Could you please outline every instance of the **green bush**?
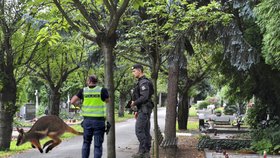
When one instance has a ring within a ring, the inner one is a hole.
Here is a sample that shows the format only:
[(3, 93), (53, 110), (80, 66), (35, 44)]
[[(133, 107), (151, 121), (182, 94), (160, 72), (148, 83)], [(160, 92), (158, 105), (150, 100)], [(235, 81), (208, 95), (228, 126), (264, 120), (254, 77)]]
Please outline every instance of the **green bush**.
[(208, 108), (207, 107), (209, 104), (210, 106), (210, 102), (206, 101), (204, 101), (199, 103), (198, 104), (198, 109)]
[(261, 121), (266, 119), (267, 115), (266, 113), (267, 109), (267, 106), (262, 104), (260, 100), (256, 99), (255, 102), (254, 106), (249, 108), (248, 107), (247, 113), (245, 117), (245, 121), (250, 127), (255, 128), (259, 126)]
[(255, 151), (260, 154), (264, 153), (262, 152), (265, 151), (268, 153), (271, 153), (273, 150), (272, 151), (273, 147), (273, 146), (270, 140), (266, 139), (262, 139), (261, 141), (253, 142), (252, 143), (251, 149)]
[(259, 153), (261, 153), (265, 150), (269, 153), (274, 154), (279, 152), (280, 148), (280, 129), (279, 120), (277, 119), (275, 120), (270, 120), (268, 127), (264, 128), (259, 127), (259, 128), (252, 130), (252, 136), (253, 140), (251, 149)]
[(227, 115), (234, 115), (232, 114), (237, 113), (238, 109), (237, 111), (237, 106), (235, 105), (228, 105), (224, 107), (224, 114)]

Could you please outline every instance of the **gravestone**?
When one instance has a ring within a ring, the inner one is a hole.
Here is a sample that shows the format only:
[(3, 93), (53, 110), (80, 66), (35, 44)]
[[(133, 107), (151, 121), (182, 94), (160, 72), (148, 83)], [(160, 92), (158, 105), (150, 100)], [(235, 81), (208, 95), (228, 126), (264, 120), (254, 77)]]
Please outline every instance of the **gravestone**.
[(31, 120), (35, 118), (36, 116), (36, 108), (35, 104), (31, 103), (27, 103), (26, 105), (25, 103), (25, 120)]

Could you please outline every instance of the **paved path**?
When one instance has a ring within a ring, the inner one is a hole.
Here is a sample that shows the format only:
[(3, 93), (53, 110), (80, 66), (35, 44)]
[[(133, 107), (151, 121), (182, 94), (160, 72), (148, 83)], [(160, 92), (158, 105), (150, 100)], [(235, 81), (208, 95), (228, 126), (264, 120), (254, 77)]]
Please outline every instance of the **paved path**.
[[(68, 140), (64, 140), (60, 145), (56, 147), (48, 153), (47, 154), (45, 153), (41, 154), (37, 149), (32, 149), (22, 153), (11, 156), (10, 158), (39, 158), (37, 157), (44, 158), (77, 158), (81, 157), (81, 149), (83, 140), (82, 136), (77, 136)], [(135, 119), (129, 119), (129, 120), (119, 123), (116, 124), (116, 157), (119, 158), (127, 158), (133, 156), (131, 155), (137, 152), (139, 143), (135, 135)], [(158, 123), (162, 131), (164, 130), (165, 119), (165, 115), (166, 109), (164, 108), (159, 108), (158, 111)], [(103, 157), (106, 158), (107, 156), (107, 138), (105, 135), (105, 139), (103, 145)], [(153, 116), (152, 114), (151, 125), (152, 125), (151, 129), (151, 133), (153, 133)], [(93, 144), (91, 152), (90, 157), (93, 157)]]

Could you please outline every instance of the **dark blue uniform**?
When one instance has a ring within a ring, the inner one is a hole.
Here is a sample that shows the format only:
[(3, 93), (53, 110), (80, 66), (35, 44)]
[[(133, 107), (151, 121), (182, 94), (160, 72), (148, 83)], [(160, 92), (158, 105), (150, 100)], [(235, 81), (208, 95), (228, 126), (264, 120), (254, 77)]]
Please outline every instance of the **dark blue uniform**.
[(150, 134), (150, 118), (153, 107), (154, 106), (152, 101), (151, 98), (154, 92), (154, 90), (152, 82), (144, 76), (140, 77), (142, 78), (139, 78), (136, 86), (133, 91), (133, 99), (134, 103), (137, 107), (138, 111), (138, 116), (136, 121), (136, 125), (135, 129), (136, 135), (140, 143), (139, 148), (139, 153), (146, 153), (150, 151), (151, 145), (151, 140), (152, 138)]

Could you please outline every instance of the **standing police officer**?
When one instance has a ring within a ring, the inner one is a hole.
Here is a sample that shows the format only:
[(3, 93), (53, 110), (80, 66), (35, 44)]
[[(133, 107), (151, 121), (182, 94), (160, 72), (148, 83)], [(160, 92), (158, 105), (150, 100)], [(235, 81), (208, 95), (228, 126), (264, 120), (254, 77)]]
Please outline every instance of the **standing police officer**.
[(107, 90), (108, 89), (97, 86), (97, 80), (98, 82), (97, 76), (93, 75), (88, 77), (87, 83), (87, 87), (85, 87), (79, 91), (77, 95), (73, 96), (71, 99), (71, 104), (75, 104), (78, 100), (83, 100), (83, 103), (81, 108), (82, 112), (82, 114), (81, 114), (84, 118), (83, 123), (82, 121), (82, 126), (84, 130), (83, 139), (82, 154), (82, 158), (88, 158), (90, 153), (90, 148), (92, 140), (93, 135), (94, 137), (94, 158), (101, 158), (102, 156), (102, 146), (104, 139), (105, 126), (106, 108), (106, 103), (104, 102), (109, 102), (109, 95)]
[(135, 78), (139, 79), (138, 80), (137, 84), (133, 91), (133, 95), (132, 99), (131, 106), (132, 109), (136, 109), (136, 116), (137, 114), (135, 130), (137, 138), (140, 143), (138, 153), (134, 154), (133, 157), (136, 158), (149, 158), (150, 156), (151, 140), (152, 138), (150, 134), (150, 119), (153, 107), (154, 106), (151, 97), (153, 95), (154, 91), (153, 85), (151, 81), (145, 76), (143, 70), (143, 66), (139, 64), (135, 64), (132, 68), (132, 72)]

